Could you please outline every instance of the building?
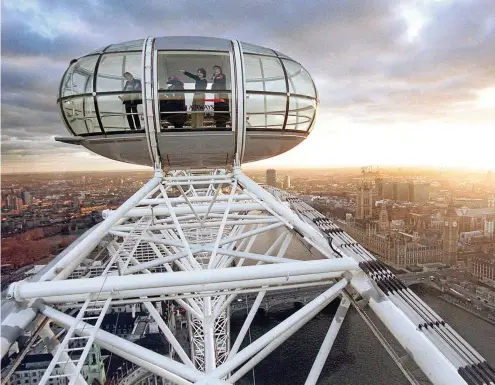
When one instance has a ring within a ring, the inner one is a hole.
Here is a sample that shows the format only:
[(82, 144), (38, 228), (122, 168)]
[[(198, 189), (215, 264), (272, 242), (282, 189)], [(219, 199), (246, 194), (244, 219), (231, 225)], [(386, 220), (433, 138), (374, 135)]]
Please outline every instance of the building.
[(277, 187), (276, 182), (276, 170), (274, 169), (268, 169), (266, 172), (266, 184), (273, 187)]
[(21, 210), (21, 209), (23, 205), (23, 200), (21, 198), (15, 197), (14, 200), (14, 209), (17, 210)]
[(490, 257), (483, 255), (484, 256), (474, 257), (471, 262), (471, 271), (474, 277), (480, 281), (495, 288), (495, 256)]
[(382, 231), (388, 231), (390, 227), (390, 225), (388, 213), (387, 208), (385, 203), (382, 203), (381, 212), (380, 210), (379, 219), (379, 230)]
[(411, 182), (409, 185), (409, 199), (411, 202), (420, 203), (428, 202), (429, 200), (429, 196), (430, 184), (428, 183), (415, 183)]
[(459, 237), (459, 241), (462, 243), (471, 243), (476, 240), (484, 237), (484, 236), (483, 232), (479, 230), (474, 230), (476, 231), (462, 232), (460, 233)]
[(484, 227), (483, 232), (486, 237), (493, 238), (495, 233), (495, 214), (491, 214), (493, 215), (487, 215), (484, 219)]
[(283, 183), (283, 188), (285, 189), (289, 189), (291, 186), (291, 180), (289, 175), (285, 175)]
[(31, 205), (32, 203), (32, 197), (30, 192), (28, 191), (23, 191), (21, 195), (23, 202), (24, 205)]
[(410, 200), (409, 193), (409, 183), (407, 182), (394, 182), (393, 185), (393, 199), (399, 201), (408, 201)]
[(486, 208), (487, 206), (487, 200), (483, 199), (475, 198), (455, 198), (454, 200), (454, 204), (473, 209), (480, 208)]
[[(352, 217), (348, 216), (345, 221), (339, 220), (338, 225), (352, 237), (384, 262), (396, 268), (404, 268), (409, 266), (425, 264), (429, 263), (442, 262), (444, 255), (441, 242), (424, 239), (400, 231), (381, 233), (377, 231), (376, 223), (372, 223), (360, 224), (352, 220)], [(394, 228), (394, 221), (390, 221), (390, 227)]]
[(442, 239), (443, 243), (444, 259), (444, 263), (450, 266), (455, 265), (457, 261), (457, 251), (458, 245), (457, 245), (459, 236), (458, 217), (456, 211), (453, 205), (453, 201), (451, 201), (448, 206), (445, 214), (444, 221), (443, 235)]
[(14, 209), (15, 207), (16, 201), (16, 197), (12, 195), (9, 194), (7, 197), (6, 204), (7, 208), (10, 209)]
[(493, 191), (489, 193), (488, 198), (487, 207), (490, 208), (495, 209), (495, 191)]
[(390, 200), (394, 199), (394, 185), (392, 182), (388, 182), (381, 180), (377, 183), (377, 186), (379, 199), (388, 199)]
[[(37, 385), (46, 371), (53, 357), (52, 354), (45, 353), (43, 354), (28, 354), (23, 360), (18, 368), (9, 379), (9, 385)], [(91, 348), (88, 358), (82, 368), (81, 374), (88, 384), (104, 384), (106, 380), (104, 362), (101, 356), (100, 348), (95, 343)], [(51, 374), (60, 377), (51, 378), (47, 383), (51, 385), (65, 385), (68, 383), (66, 377), (62, 375), (62, 371), (60, 367), (56, 367)], [(77, 359), (77, 357), (72, 358)]]
[(369, 185), (363, 184), (359, 189), (357, 193), (356, 200), (356, 213), (355, 215), (356, 219), (372, 219), (373, 199), (373, 191)]
[(495, 208), (481, 208), (473, 209), (465, 207), (462, 207), (455, 210), (458, 217), (457, 224), (458, 222), (459, 232), (466, 232), (480, 230), (484, 232), (490, 232), (492, 227), (492, 223), (495, 217)]

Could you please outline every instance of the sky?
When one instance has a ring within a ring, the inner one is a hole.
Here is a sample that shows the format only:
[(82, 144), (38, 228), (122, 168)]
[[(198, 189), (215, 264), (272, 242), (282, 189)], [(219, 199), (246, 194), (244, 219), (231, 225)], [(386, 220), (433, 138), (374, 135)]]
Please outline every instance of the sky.
[(294, 149), (280, 156), (250, 165), (257, 167), (333, 167), (371, 165), (408, 165), (495, 170), (495, 0), (350, 0), (244, 1), (222, 0), (209, 1), (123, 0), (108, 1), (40, 0), (2, 0), (1, 31), (1, 153), (2, 173), (45, 171), (82, 171), (138, 168), (131, 165), (105, 159), (81, 147), (54, 142), (54, 136), (67, 136), (56, 105), (57, 86), (70, 60), (84, 55), (102, 46), (152, 36), (195, 35), (236, 39), (276, 49), (301, 62), (313, 77), (319, 92), (320, 108), (316, 126), (307, 140)]

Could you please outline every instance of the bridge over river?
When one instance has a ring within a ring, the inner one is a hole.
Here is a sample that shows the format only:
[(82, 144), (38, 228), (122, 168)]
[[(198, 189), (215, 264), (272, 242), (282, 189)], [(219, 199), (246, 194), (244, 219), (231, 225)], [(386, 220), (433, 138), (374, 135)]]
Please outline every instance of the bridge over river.
[[(280, 291), (274, 290), (266, 292), (266, 293), (259, 307), (261, 309), (267, 312), (273, 307), (290, 303), (305, 305), (315, 298), (328, 288), (324, 285), (320, 286), (305, 288), (299, 288), (291, 290), (286, 290)], [(422, 272), (420, 273), (409, 273), (396, 276), (403, 282), (405, 286), (422, 283), (430, 283), (430, 277), (438, 278), (439, 272)], [(232, 313), (243, 310), (247, 312), (249, 310), (256, 299), (258, 293), (253, 293), (242, 296), (238, 296), (237, 300), (231, 303), (230, 308)]]

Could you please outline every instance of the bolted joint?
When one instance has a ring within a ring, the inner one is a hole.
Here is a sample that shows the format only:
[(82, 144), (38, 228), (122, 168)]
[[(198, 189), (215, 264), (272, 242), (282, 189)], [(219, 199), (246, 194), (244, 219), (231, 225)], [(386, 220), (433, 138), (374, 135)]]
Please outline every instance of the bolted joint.
[(21, 280), (13, 283), (8, 287), (6, 298), (15, 300), (17, 302), (22, 302), (23, 300), (20, 295), (19, 291), (22, 284), (26, 282), (25, 280)]

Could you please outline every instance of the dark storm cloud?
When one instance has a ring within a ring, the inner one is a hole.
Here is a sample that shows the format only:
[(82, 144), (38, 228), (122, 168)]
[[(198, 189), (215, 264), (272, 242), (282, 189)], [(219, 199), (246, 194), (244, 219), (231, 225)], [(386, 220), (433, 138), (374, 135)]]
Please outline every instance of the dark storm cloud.
[(65, 35), (57, 36), (52, 38), (40, 35), (34, 31), (27, 25), (25, 20), (13, 18), (6, 18), (5, 15), (2, 19), (2, 35), (1, 39), (2, 43), (2, 54), (13, 56), (19, 55), (20, 56), (29, 55), (27, 56), (47, 55), (53, 57), (69, 57), (77, 55), (77, 52), (80, 52), (82, 47), (86, 46), (87, 42), (81, 37)]
[[(55, 103), (58, 83), (70, 59), (81, 56), (97, 48), (114, 43), (150, 36), (179, 35), (203, 35), (238, 39), (274, 48), (300, 61), (314, 77), (319, 89), (322, 111), (362, 123), (417, 122), (424, 120), (448, 121), (470, 115), (469, 107), (461, 107), (476, 100), (475, 90), (495, 85), (495, 0), (464, 0), (435, 2), (415, 0), (391, 1), (387, 0), (347, 1), (186, 1), (143, 1), (125, 0), (117, 2), (60, 0), (56, 1), (41, 0), (28, 4), (6, 0), (2, 4), (2, 145), (4, 155), (16, 151), (16, 157), (61, 148), (71, 151), (67, 145), (50, 143), (51, 135), (65, 135)], [(425, 23), (418, 36), (412, 42), (407, 39), (408, 27), (403, 12), (404, 7), (416, 7), (424, 14)], [(494, 119), (494, 112), (484, 110), (476, 115), (479, 120)], [(31, 134), (39, 139), (26, 142)]]

